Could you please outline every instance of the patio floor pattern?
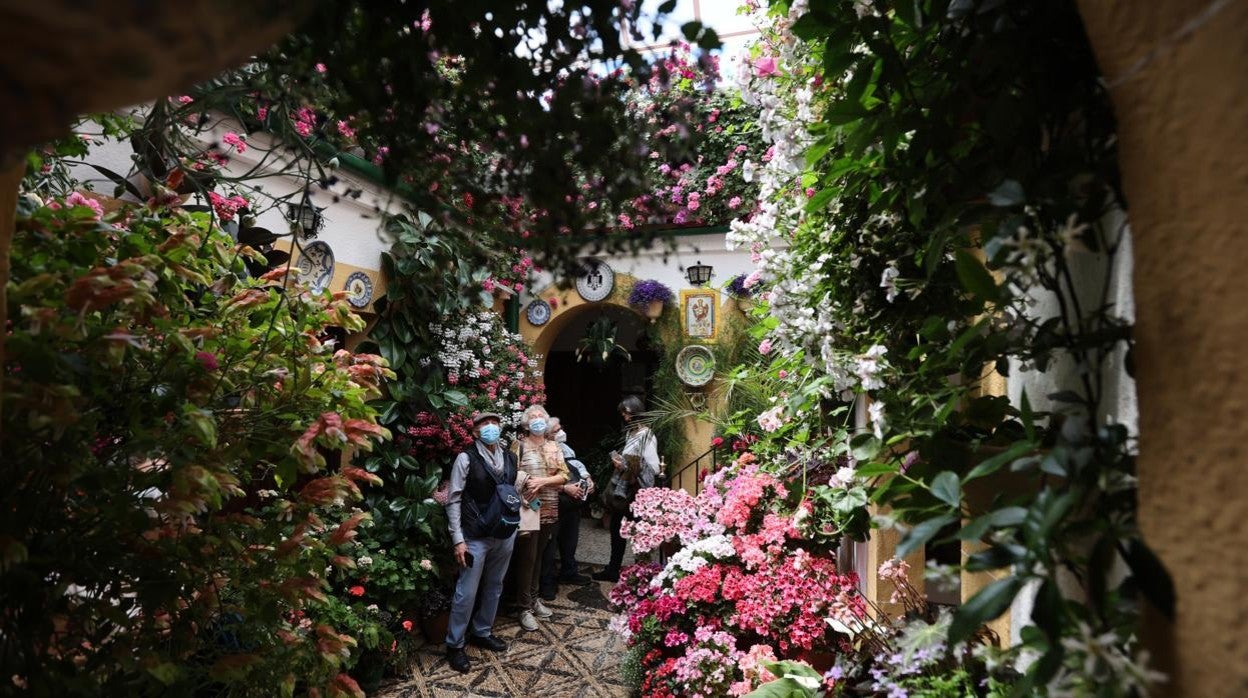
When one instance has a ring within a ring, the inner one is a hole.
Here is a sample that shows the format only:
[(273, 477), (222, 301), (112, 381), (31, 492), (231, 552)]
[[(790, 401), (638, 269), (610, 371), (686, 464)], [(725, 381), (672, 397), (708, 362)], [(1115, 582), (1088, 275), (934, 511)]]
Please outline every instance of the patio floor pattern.
[[(611, 616), (606, 597), (610, 584), (595, 582), (585, 586), (561, 586), (556, 600), (545, 602), (553, 614), (549, 620), (539, 620), (539, 629), (528, 633), (520, 627), (516, 617), (500, 614), (495, 625), (495, 634), (509, 643), (509, 648), (501, 654), (470, 646), (467, 650), (473, 666), (467, 674), (459, 674), (447, 664), (444, 645), (427, 642), (416, 654), (409, 677), (388, 682), (377, 695), (387, 698), (448, 698), (452, 696), (574, 698), (602, 698), (628, 695), (627, 687), (619, 673), (619, 666), (625, 649), (623, 640), (608, 628)], [(582, 530), (585, 553), (593, 551), (600, 533)], [(581, 559), (601, 565), (592, 552)], [(582, 568), (588, 573), (591, 567), (583, 563)]]

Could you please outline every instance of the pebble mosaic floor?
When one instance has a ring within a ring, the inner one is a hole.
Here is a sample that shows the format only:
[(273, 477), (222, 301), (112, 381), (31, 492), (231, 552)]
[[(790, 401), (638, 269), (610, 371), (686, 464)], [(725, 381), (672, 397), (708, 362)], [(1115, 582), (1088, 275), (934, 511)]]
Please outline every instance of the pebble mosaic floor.
[[(610, 584), (595, 582), (585, 586), (561, 586), (556, 600), (544, 603), (554, 612), (552, 618), (540, 622), (538, 631), (524, 632), (515, 617), (501, 614), (495, 623), (495, 634), (509, 643), (508, 651), (496, 653), (470, 646), (467, 650), (473, 666), (467, 674), (459, 674), (447, 664), (444, 645), (429, 642), (417, 652), (409, 677), (388, 682), (377, 695), (387, 698), (445, 698), (464, 696), (498, 697), (589, 698), (628, 696), (628, 690), (617, 670), (625, 648), (622, 640), (607, 628), (611, 615), (606, 598)], [(609, 534), (586, 519), (582, 527), (577, 557), (586, 573), (605, 565), (609, 555)]]

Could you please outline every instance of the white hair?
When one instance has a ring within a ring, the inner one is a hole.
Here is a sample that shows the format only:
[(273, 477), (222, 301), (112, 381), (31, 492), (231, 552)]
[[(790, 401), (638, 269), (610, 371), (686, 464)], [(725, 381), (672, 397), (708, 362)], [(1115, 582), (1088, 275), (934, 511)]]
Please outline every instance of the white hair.
[(525, 409), (523, 415), (525, 421), (528, 421), (539, 415), (543, 417), (549, 418), (549, 414), (543, 405), (537, 404), (533, 404)]

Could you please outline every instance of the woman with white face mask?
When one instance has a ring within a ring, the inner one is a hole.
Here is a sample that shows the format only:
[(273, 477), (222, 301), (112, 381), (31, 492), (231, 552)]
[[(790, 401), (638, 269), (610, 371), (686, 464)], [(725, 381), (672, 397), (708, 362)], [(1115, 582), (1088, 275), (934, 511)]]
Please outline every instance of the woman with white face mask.
[(559, 511), (558, 507), (560, 487), (568, 481), (568, 469), (557, 443), (545, 438), (549, 425), (549, 415), (543, 406), (531, 405), (524, 413), (521, 429), (524, 435), (515, 442), (512, 449), (517, 458), (520, 470), (529, 474), (522, 495), (530, 505), (540, 506), (540, 530), (520, 534), (516, 543), (512, 563), (514, 570), (521, 627), (530, 631), (538, 629), (537, 618), (549, 618), (552, 614), (538, 596), (540, 569), (539, 561), (544, 549), (554, 537), (557, 531)]

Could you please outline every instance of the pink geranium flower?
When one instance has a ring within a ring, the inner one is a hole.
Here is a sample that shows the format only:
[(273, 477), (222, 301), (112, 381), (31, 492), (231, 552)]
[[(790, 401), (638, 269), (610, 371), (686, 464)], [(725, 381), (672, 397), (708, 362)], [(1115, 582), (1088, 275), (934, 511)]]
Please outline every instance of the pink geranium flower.
[(767, 77), (777, 74), (778, 66), (776, 58), (771, 56), (764, 56), (753, 60), (753, 66), (757, 77)]

